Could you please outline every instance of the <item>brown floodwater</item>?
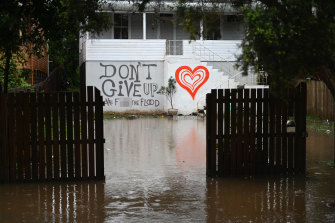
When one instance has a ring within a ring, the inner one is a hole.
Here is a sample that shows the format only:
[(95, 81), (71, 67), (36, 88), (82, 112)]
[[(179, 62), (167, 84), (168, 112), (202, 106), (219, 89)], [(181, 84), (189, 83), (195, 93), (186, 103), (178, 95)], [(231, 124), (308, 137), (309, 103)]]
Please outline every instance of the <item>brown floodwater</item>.
[(175, 120), (164, 118), (142, 118), (133, 120), (105, 120), (105, 172), (106, 178), (105, 182), (25, 184), (15, 185), (0, 185), (0, 222), (335, 222), (335, 169), (330, 163), (333, 159), (333, 136), (309, 131), (309, 136), (307, 140), (307, 175), (297, 177), (287, 176), (243, 178), (207, 178), (205, 174), (205, 120)]

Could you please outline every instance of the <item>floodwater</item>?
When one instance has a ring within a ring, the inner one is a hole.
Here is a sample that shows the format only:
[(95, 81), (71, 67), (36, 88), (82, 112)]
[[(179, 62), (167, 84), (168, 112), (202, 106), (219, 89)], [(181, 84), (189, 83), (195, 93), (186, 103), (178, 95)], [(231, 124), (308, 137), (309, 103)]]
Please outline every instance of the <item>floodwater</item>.
[(335, 170), (331, 163), (333, 159), (333, 136), (320, 133), (310, 132), (307, 141), (307, 172), (305, 176), (295, 177), (280, 176), (276, 177), (234, 178), (206, 178), (205, 171), (205, 120), (175, 120), (164, 118), (142, 118), (133, 120), (124, 119), (105, 121), (105, 172), (106, 178), (105, 182), (28, 184), (14, 185), (0, 185), (0, 222), (335, 222)]

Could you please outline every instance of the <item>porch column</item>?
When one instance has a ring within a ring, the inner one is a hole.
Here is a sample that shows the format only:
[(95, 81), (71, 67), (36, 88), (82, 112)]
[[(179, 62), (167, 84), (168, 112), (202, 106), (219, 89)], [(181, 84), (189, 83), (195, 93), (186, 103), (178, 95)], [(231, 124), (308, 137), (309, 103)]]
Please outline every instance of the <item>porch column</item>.
[(224, 19), (223, 15), (220, 15), (220, 37), (221, 35), (220, 39), (223, 40), (224, 30), (223, 29), (223, 25)]
[(146, 14), (147, 13), (143, 12), (143, 40), (146, 40)]
[(203, 40), (203, 19), (201, 19), (200, 22), (200, 40)]

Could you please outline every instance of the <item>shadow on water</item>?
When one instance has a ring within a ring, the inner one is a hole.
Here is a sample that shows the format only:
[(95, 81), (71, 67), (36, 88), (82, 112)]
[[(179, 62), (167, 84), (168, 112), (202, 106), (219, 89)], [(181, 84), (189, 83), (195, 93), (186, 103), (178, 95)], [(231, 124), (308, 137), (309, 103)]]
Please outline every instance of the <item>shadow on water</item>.
[(335, 207), (331, 207), (335, 201), (335, 170), (328, 162), (333, 159), (333, 137), (328, 135), (310, 132), (307, 141), (307, 175), (298, 177), (288, 176), (244, 178), (207, 178), (205, 174), (205, 122), (201, 120), (176, 120), (155, 118), (157, 119), (115, 120), (105, 122), (105, 170), (106, 182), (5, 185), (0, 185), (0, 222), (335, 222)]

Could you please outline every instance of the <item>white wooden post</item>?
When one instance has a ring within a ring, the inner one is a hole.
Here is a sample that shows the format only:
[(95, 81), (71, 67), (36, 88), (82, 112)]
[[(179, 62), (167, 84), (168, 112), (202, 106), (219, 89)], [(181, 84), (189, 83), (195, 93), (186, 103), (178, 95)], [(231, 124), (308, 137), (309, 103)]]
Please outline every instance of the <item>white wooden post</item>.
[(203, 19), (201, 19), (200, 22), (200, 40), (203, 40)]
[(143, 12), (143, 40), (146, 40), (146, 14), (147, 13)]

